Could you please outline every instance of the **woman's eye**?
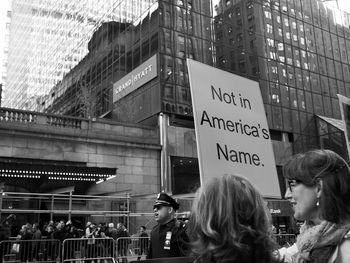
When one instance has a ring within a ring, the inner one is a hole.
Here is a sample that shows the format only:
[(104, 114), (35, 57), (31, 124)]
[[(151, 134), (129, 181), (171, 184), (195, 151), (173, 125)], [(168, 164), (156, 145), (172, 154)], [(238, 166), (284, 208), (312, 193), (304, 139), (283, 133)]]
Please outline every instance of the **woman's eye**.
[(294, 188), (299, 182), (300, 181), (294, 180), (289, 180), (288, 183), (290, 189)]

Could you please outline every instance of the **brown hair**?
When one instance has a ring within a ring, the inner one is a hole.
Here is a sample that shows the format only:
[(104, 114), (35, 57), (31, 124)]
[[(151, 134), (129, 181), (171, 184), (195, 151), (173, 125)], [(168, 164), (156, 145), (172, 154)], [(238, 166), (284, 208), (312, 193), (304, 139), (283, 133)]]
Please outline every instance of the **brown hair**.
[(257, 190), (253, 187), (249, 181), (239, 176), (233, 175), (225, 175), (219, 178), (215, 178), (199, 189), (192, 207), (192, 212), (189, 225), (189, 230), (192, 241), (192, 252), (199, 262), (258, 262), (262, 263), (276, 260), (272, 254), (274, 244), (270, 238), (271, 225), (269, 219), (266, 204)]
[(350, 209), (349, 205), (350, 201), (350, 170), (346, 161), (336, 153), (330, 150), (313, 150), (305, 153), (294, 155), (285, 165), (283, 169), (284, 177), (290, 180), (296, 180), (308, 186), (315, 186), (318, 180), (322, 180), (322, 192), (319, 200), (320, 206), (320, 214), (321, 218), (334, 223), (338, 223), (346, 220), (350, 218)]

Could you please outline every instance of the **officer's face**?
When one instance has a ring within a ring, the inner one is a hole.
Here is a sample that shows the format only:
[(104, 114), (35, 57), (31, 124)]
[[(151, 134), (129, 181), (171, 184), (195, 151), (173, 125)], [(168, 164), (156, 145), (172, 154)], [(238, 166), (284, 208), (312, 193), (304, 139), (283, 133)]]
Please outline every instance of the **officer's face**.
[(155, 205), (154, 208), (154, 213), (155, 219), (158, 223), (163, 224), (168, 222), (171, 218), (172, 207), (160, 205)]

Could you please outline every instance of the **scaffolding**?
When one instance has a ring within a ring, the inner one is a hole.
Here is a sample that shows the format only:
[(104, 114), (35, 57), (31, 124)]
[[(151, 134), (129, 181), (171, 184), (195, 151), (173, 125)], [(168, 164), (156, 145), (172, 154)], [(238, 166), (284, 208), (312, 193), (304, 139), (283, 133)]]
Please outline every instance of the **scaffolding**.
[(127, 227), (129, 226), (130, 208), (130, 194), (124, 194), (109, 196), (79, 195), (74, 195), (72, 190), (66, 194), (56, 193), (25, 193), (0, 191), (0, 218), (5, 218), (11, 213), (31, 221), (39, 222), (44, 217), (50, 221), (54, 221), (54, 218), (61, 217), (71, 221), (74, 216), (84, 217), (86, 220), (90, 220), (95, 217), (103, 217), (105, 222), (114, 218), (124, 218)]
[[(114, 224), (121, 223), (132, 233), (137, 233), (139, 227), (143, 225), (150, 229), (157, 223), (154, 219), (153, 206), (154, 201), (153, 196), (144, 197), (138, 197), (132, 196), (128, 193), (118, 194), (110, 196), (84, 195), (73, 195), (73, 187), (67, 187), (64, 193), (29, 193), (0, 191), (0, 218), (2, 223), (10, 214), (15, 214), (17, 227), (29, 223), (38, 223), (41, 227), (47, 223), (64, 220), (70, 221), (77, 227), (83, 230), (87, 222), (102, 223), (108, 223), (113, 222)], [(181, 197), (176, 199), (181, 205), (182, 209), (175, 214), (178, 219), (185, 220), (189, 219), (191, 199)]]

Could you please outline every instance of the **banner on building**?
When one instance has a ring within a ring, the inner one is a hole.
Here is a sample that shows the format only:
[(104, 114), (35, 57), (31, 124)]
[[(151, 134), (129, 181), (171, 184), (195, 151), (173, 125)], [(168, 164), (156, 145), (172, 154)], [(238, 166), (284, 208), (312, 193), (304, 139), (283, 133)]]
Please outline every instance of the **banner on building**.
[(187, 62), (189, 73), (194, 118), (201, 180), (202, 183), (213, 177), (217, 177), (226, 174), (237, 174), (242, 175), (250, 180), (265, 197), (281, 197), (272, 145), (263, 103), (258, 83), (231, 73), (217, 69), (190, 59)]
[(341, 115), (344, 125), (344, 132), (346, 140), (347, 147), (349, 159), (350, 157), (350, 98), (348, 98), (339, 94), (337, 94), (337, 95), (339, 99)]
[(157, 77), (157, 55), (154, 55), (146, 61), (129, 73), (115, 83), (113, 85), (113, 103), (119, 100), (135, 90), (141, 87), (148, 82), (153, 79)]

